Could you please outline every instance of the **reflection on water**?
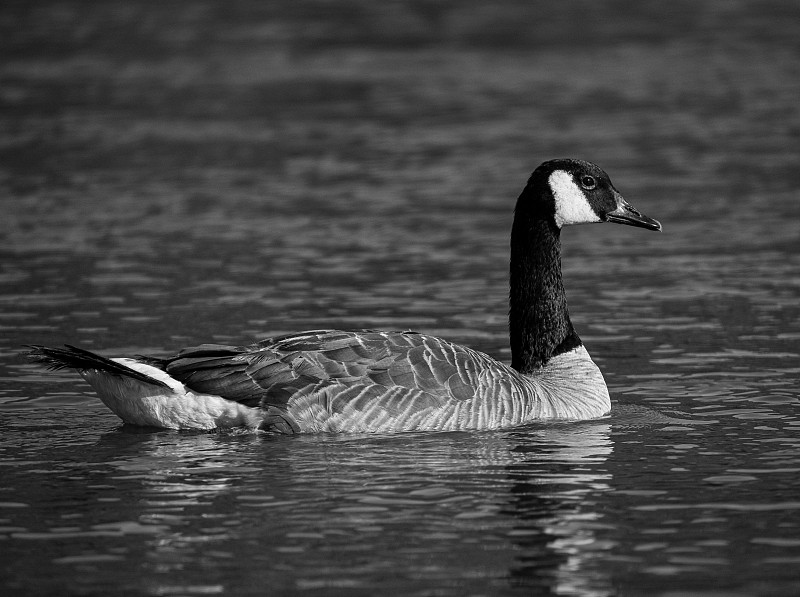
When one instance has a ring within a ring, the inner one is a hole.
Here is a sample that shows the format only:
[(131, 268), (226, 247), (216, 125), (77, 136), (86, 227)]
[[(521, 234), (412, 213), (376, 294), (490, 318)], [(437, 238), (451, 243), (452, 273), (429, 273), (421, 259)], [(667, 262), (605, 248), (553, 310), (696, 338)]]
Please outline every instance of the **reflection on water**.
[[(394, 590), (412, 592), (438, 587), (444, 594), (461, 594), (467, 587), (496, 595), (532, 589), (566, 595), (614, 595), (620, 573), (642, 591), (657, 586), (665, 578), (716, 582), (720, 570), (743, 570), (729, 578), (732, 587), (747, 581), (746, 567), (755, 563), (789, 581), (780, 564), (795, 561), (796, 511), (797, 438), (773, 433), (752, 437), (759, 426), (723, 413), (715, 422), (665, 416), (663, 412), (622, 404), (609, 420), (579, 424), (553, 424), (495, 433), (412, 434), (393, 437), (357, 436), (279, 437), (249, 434), (193, 434), (121, 428), (99, 408), (90, 410), (98, 429), (75, 432), (86, 422), (87, 412), (68, 408), (58, 423), (38, 409), (17, 411), (20, 415), (2, 425), (5, 496), (1, 505), (8, 553), (27, 566), (50, 567), (52, 576), (25, 582), (43, 592), (82, 574), (83, 590), (97, 591), (116, 586), (153, 594), (227, 592), (265, 585), (286, 592), (328, 587), (373, 592), (390, 581)], [(125, 573), (144, 567), (146, 576)]]
[[(345, 3), (244, 2), (221, 8), (208, 2), (106, 3), (87, 12), (82, 4), (39, 2), (0, 7), (0, 427), (0, 583), (14, 593), (199, 595), (244, 593), (486, 595), (799, 594), (800, 342), (800, 266), (796, 164), (800, 163), (797, 7), (790, 3), (597, 3)], [(565, 154), (603, 164), (627, 199), (664, 223), (663, 235), (603, 225), (563, 231), (563, 265), (573, 321), (608, 381), (614, 408), (609, 419), (578, 425), (542, 425), (497, 433), (288, 438), (243, 434), (187, 434), (123, 428), (74, 375), (43, 372), (18, 358), (21, 345), (72, 343), (109, 354), (162, 353), (204, 342), (241, 343), (280, 332), (323, 327), (415, 329), (445, 336), (507, 360), (507, 258), (513, 201), (536, 163)]]
[[(519, 587), (529, 587), (564, 595), (611, 594), (613, 587), (610, 576), (600, 563), (598, 555), (611, 549), (615, 543), (597, 537), (596, 530), (608, 527), (604, 514), (599, 508), (600, 496), (612, 489), (613, 479), (605, 463), (612, 450), (609, 423), (550, 428), (540, 442), (515, 448), (524, 458), (508, 467), (508, 475), (514, 482), (510, 492), (511, 503), (504, 511), (516, 519), (509, 535), (519, 551), (515, 564), (510, 570), (512, 585)], [(541, 563), (549, 562), (546, 570)]]
[[(332, 587), (377, 590), (391, 571), (394, 588), (453, 587), (484, 586), (486, 590), (553, 585), (561, 595), (609, 586), (608, 576), (596, 568), (596, 552), (605, 548), (594, 532), (603, 526), (597, 495), (610, 490), (607, 460), (612, 451), (609, 423), (558, 425), (513, 432), (480, 434), (418, 434), (396, 437), (341, 437), (291, 438), (233, 434), (150, 433), (109, 430), (84, 449), (91, 461), (80, 463), (54, 458), (46, 464), (7, 457), (9, 488), (28, 501), (4, 506), (17, 509), (16, 526), (2, 529), (7, 539), (22, 549), (33, 544), (44, 545), (33, 559), (44, 565), (55, 563), (54, 577), (36, 582), (38, 589), (57, 586), (60, 576), (92, 568), (92, 590), (112, 585), (120, 563), (139, 562), (149, 571), (145, 585), (149, 593), (230, 591), (263, 585), (286, 590)], [(48, 491), (34, 496), (26, 486), (47, 479)], [(202, 566), (210, 583), (200, 587), (191, 576)], [(225, 576), (233, 567), (237, 579)]]

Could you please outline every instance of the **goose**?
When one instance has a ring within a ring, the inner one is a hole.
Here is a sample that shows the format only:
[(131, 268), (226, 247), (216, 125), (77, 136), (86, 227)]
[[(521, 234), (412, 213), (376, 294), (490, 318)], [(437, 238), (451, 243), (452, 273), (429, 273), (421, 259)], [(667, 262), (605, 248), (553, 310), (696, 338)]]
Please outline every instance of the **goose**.
[(595, 164), (577, 159), (553, 159), (535, 168), (516, 203), (511, 233), (509, 321), (511, 356), (510, 366), (476, 350), (434, 336), (408, 331), (364, 331), (316, 330), (277, 336), (244, 346), (206, 344), (184, 349), (169, 358), (141, 356), (111, 359), (68, 344), (61, 348), (29, 345), (29, 358), (52, 369), (74, 369), (92, 386), (104, 404), (126, 424), (159, 428), (204, 430), (242, 428), (276, 433), (445, 431), (501, 429), (543, 420), (585, 420), (607, 415), (612, 407), (604, 378), (586, 350), (570, 320), (561, 271), (560, 231), (566, 225), (609, 222), (661, 231), (661, 223), (638, 212), (616, 190), (607, 174)]

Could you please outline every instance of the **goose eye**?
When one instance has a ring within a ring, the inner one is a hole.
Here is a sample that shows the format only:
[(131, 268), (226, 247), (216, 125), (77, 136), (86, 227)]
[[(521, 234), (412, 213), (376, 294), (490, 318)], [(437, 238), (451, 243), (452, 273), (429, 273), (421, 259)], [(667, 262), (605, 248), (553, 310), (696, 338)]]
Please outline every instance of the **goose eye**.
[(588, 175), (580, 176), (580, 182), (583, 188), (589, 190), (596, 188), (597, 184), (596, 179), (592, 176)]

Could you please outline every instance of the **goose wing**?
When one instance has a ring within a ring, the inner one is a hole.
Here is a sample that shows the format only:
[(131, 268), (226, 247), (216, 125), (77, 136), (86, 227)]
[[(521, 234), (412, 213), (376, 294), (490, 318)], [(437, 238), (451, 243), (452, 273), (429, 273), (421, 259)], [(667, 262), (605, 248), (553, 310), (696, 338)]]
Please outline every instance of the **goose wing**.
[(405, 403), (412, 398), (415, 410), (436, 406), (452, 400), (466, 400), (475, 396), (480, 370), (494, 361), (481, 353), (431, 336), (410, 332), (354, 332), (323, 330), (275, 337), (244, 347), (205, 345), (185, 350), (162, 364), (168, 373), (194, 391), (213, 394), (251, 406), (285, 408), (290, 398), (300, 393), (318, 392), (325, 389), (328, 411), (341, 411), (355, 400), (361, 401), (394, 399)]

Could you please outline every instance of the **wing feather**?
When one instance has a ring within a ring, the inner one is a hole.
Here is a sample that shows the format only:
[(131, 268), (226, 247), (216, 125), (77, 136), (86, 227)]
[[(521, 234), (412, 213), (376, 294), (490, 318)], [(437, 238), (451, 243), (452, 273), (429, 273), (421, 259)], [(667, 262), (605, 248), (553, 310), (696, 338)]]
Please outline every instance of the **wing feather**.
[(449, 400), (462, 401), (473, 398), (477, 388), (479, 370), (494, 362), (485, 355), (440, 339), (411, 332), (351, 332), (322, 330), (270, 338), (249, 346), (239, 347), (208, 344), (184, 350), (166, 362), (166, 371), (194, 391), (219, 395), (231, 400), (281, 413), (293, 397), (314, 392), (319, 398), (319, 405), (329, 413), (350, 411), (369, 412), (374, 416), (394, 416), (438, 406)]

